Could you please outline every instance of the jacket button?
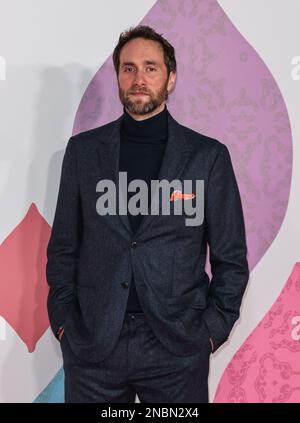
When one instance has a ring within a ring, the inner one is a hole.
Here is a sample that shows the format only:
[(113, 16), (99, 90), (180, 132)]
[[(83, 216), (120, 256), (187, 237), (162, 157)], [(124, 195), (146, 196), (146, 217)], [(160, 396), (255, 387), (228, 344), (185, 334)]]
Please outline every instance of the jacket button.
[(127, 281), (123, 281), (121, 284), (123, 288), (128, 288), (129, 285)]
[(137, 246), (137, 242), (135, 241), (131, 241), (131, 246), (132, 248), (136, 248)]

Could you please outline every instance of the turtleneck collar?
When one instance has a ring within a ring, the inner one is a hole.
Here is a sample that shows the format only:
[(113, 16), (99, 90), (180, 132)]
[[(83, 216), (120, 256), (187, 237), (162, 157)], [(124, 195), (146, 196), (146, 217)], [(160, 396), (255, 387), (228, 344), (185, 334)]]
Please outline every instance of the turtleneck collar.
[(159, 113), (141, 121), (134, 119), (126, 110), (123, 106), (124, 116), (121, 129), (124, 135), (129, 138), (139, 140), (139, 142), (143, 142), (143, 140), (146, 142), (153, 142), (158, 141), (167, 140), (168, 130), (168, 123), (167, 108), (165, 104), (164, 109)]

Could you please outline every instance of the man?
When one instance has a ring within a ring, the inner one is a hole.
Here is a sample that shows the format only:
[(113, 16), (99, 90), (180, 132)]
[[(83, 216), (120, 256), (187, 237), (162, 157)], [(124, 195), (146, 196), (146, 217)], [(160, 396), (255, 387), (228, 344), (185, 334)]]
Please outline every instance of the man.
[[(176, 61), (173, 47), (150, 27), (138, 26), (121, 34), (113, 55), (120, 97), (124, 113), (116, 120), (100, 127), (72, 136), (68, 142), (63, 162), (59, 192), (51, 236), (48, 247), (47, 278), (49, 284), (48, 309), (51, 329), (61, 342), (65, 376), (65, 402), (134, 402), (136, 393), (141, 402), (208, 402), (209, 357), (226, 341), (239, 314), (240, 306), (249, 276), (243, 214), (239, 192), (227, 147), (220, 142), (196, 132), (178, 123), (167, 110), (166, 102), (176, 80)], [(174, 189), (170, 196), (163, 195), (163, 201), (169, 205), (169, 214), (151, 213), (156, 191), (151, 191), (151, 181), (191, 182), (191, 189)], [(131, 190), (127, 204), (123, 176), (126, 171), (127, 183), (143, 180), (149, 202), (143, 213), (129, 212), (136, 198)], [(101, 193), (103, 180), (113, 182), (115, 198), (109, 197), (118, 212), (101, 214)], [(197, 204), (203, 206), (203, 218), (199, 224), (186, 225), (187, 213), (176, 214), (177, 205)], [(210, 249), (211, 281), (204, 270), (208, 245)], [(120, 213), (123, 204), (128, 205), (129, 213)], [(203, 191), (197, 190), (199, 180), (204, 182)]]

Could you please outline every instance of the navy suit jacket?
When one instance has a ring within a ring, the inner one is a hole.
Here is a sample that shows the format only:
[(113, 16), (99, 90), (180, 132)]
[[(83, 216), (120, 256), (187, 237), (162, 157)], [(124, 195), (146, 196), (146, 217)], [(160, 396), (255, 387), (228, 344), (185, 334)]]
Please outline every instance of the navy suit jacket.
[[(88, 361), (95, 362), (105, 359), (115, 346), (122, 327), (132, 273), (135, 280), (137, 292), (148, 322), (156, 335), (171, 352), (180, 356), (195, 354), (212, 338), (214, 345), (213, 353), (227, 340), (235, 322), (239, 318), (241, 301), (249, 278), (244, 220), (240, 196), (228, 148), (218, 140), (208, 137), (180, 124), (168, 113), (168, 141), (159, 174), (158, 180), (191, 180), (193, 193), (196, 187), (196, 180), (204, 180), (204, 218), (202, 224), (197, 226), (187, 226), (185, 220), (188, 216), (184, 213), (180, 215), (174, 213), (175, 201), (170, 203), (170, 215), (151, 214), (151, 203), (137, 230), (133, 235), (127, 214), (115, 214), (99, 215), (95, 206), (100, 195), (95, 188), (101, 179), (111, 179), (119, 190), (119, 174), (120, 126), (124, 115), (102, 126), (74, 135), (69, 139), (63, 160), (57, 204), (47, 254), (46, 278), (50, 287), (48, 298), (48, 312), (51, 328), (54, 334), (61, 325), (74, 353)], [(208, 247), (212, 276), (211, 281), (204, 269)], [(120, 203), (117, 195), (117, 211)]]

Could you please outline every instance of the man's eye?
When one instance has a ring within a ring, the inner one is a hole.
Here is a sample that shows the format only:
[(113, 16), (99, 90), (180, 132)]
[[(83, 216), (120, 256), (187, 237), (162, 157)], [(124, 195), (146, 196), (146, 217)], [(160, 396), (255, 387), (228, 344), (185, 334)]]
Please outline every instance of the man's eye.
[[(125, 72), (130, 72), (135, 69), (132, 67), (126, 67), (125, 70)], [(155, 69), (157, 68), (151, 67), (146, 68), (152, 71), (150, 72), (155, 71), (157, 70)]]

